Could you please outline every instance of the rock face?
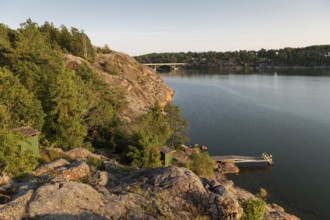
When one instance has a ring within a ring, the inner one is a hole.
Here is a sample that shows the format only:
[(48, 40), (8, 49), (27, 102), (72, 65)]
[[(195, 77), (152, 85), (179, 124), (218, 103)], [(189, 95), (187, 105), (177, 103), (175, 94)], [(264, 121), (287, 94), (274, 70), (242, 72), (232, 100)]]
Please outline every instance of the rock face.
[(4, 185), (8, 184), (12, 181), (10, 176), (4, 173), (0, 173), (0, 185)]
[[(119, 87), (126, 96), (128, 106), (126, 110), (122, 112), (121, 117), (129, 121), (149, 111), (152, 106), (157, 102), (162, 106), (163, 106), (172, 101), (173, 92), (163, 81), (155, 71), (148, 67), (142, 65), (133, 58), (124, 53), (112, 51), (111, 54), (98, 54), (96, 57), (96, 61), (90, 66), (99, 73), (110, 86), (115, 87)], [(65, 58), (68, 66), (74, 69), (82, 63), (83, 59), (81, 58), (70, 55), (66, 55)]]
[(36, 176), (40, 176), (44, 175), (53, 171), (57, 168), (65, 166), (71, 163), (68, 162), (68, 161), (62, 158), (60, 158), (51, 162), (39, 167), (32, 172), (33, 175)]
[(236, 173), (240, 172), (239, 171), (239, 168), (232, 162), (217, 162), (217, 167), (215, 171), (221, 174)]
[(34, 218), (47, 219), (46, 216), (69, 214), (75, 216), (79, 216), (83, 214), (89, 215), (94, 214), (101, 213), (104, 206), (102, 199), (102, 195), (99, 193), (92, 187), (86, 184), (74, 182), (65, 182), (61, 183), (47, 184), (37, 189), (34, 195), (33, 201), (31, 201), (28, 207), (28, 213), (30, 218)]
[(60, 158), (51, 162), (39, 167), (31, 173), (35, 176), (43, 177), (55, 182), (66, 181), (78, 181), (80, 180), (89, 174), (90, 170), (90, 169), (86, 162), (82, 161), (75, 161), (71, 163), (70, 163), (64, 159)]
[[(159, 202), (157, 207), (153, 207), (160, 211), (166, 219), (193, 219), (196, 217), (194, 213), (199, 213), (202, 215), (208, 216), (212, 219), (238, 219), (242, 216), (243, 212), (233, 193), (229, 191), (229, 188), (219, 182), (218, 183), (217, 187), (223, 186), (223, 188), (220, 195), (216, 190), (212, 191), (204, 186), (203, 181), (191, 171), (185, 168), (171, 167), (165, 167), (147, 171), (139, 170), (121, 179), (118, 184), (120, 186), (134, 186), (133, 189), (143, 189), (143, 191), (148, 191), (151, 195), (162, 198), (162, 202)], [(121, 192), (126, 189), (120, 188)]]
[[(186, 168), (172, 167), (164, 167), (148, 170), (141, 169), (116, 173), (116, 178), (110, 178), (110, 174), (104, 171), (98, 171), (90, 175), (94, 176), (88, 184), (77, 181), (81, 178), (81, 169), (85, 175), (89, 167), (84, 161), (78, 161), (70, 162), (60, 159), (37, 169), (34, 173), (38, 174), (40, 178), (50, 173), (56, 174), (55, 178), (42, 182), (33, 181), (18, 184), (12, 188), (17, 188), (10, 201), (0, 206), (0, 219), (97, 219), (187, 219), (216, 219), (233, 220), (242, 218), (243, 212), (238, 201), (243, 201), (256, 198), (251, 193), (235, 187), (232, 181), (202, 179)], [(268, 205), (265, 219), (298, 219), (286, 213), (278, 205)]]

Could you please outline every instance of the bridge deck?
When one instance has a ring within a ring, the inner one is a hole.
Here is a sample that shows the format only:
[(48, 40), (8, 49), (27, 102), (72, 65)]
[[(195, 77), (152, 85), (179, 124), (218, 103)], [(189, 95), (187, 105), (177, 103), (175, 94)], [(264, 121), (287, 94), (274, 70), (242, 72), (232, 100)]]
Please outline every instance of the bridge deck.
[(237, 155), (233, 155), (215, 156), (211, 156), (211, 159), (218, 162), (226, 162), (241, 163), (245, 163), (265, 162), (271, 164), (273, 164), (273, 161), (271, 156), (262, 154), (264, 155), (261, 157), (242, 156)]
[(184, 66), (182, 65), (187, 65), (187, 63), (144, 63), (141, 65), (150, 66), (161, 66), (165, 65), (165, 66), (169, 65), (169, 66), (173, 65)]

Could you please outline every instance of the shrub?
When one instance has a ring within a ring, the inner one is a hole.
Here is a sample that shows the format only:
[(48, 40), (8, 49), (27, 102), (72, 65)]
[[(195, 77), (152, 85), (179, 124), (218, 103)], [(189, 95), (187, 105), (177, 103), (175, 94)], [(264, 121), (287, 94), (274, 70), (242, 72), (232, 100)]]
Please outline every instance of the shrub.
[(72, 161), (73, 159), (67, 156), (64, 152), (53, 150), (41, 149), (40, 152), (40, 156), (39, 161), (41, 164), (46, 163), (48, 163), (55, 160), (56, 159), (61, 158), (65, 159), (69, 161)]
[(95, 157), (88, 157), (87, 161), (86, 162), (90, 167), (93, 170), (97, 170), (101, 168), (102, 166), (102, 160)]
[(210, 157), (208, 152), (204, 153), (195, 153), (190, 156), (189, 161), (185, 166), (194, 172), (198, 175), (202, 177), (210, 178), (214, 176), (214, 171), (215, 163)]
[(97, 52), (99, 52), (105, 54), (110, 54), (112, 52), (110, 48), (106, 43), (102, 48), (98, 48)]
[(242, 207), (244, 211), (244, 215), (242, 219), (249, 220), (262, 220), (264, 216), (266, 207), (266, 203), (264, 200), (260, 199), (252, 199), (247, 201), (242, 204)]
[(110, 74), (115, 75), (119, 75), (120, 72), (119, 69), (112, 65), (109, 61), (105, 61), (103, 64), (104, 68), (104, 70)]
[(21, 177), (31, 172), (35, 168), (38, 163), (37, 159), (33, 155), (31, 151), (22, 151), (19, 144), (22, 136), (11, 132), (5, 129), (0, 129), (0, 173), (3, 172), (9, 174), (14, 177)]

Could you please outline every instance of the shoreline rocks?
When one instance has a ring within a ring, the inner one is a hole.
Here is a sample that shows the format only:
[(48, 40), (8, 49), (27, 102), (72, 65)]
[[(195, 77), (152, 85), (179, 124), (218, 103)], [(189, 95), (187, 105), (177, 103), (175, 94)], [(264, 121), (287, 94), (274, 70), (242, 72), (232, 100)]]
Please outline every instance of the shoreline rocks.
[(232, 162), (217, 162), (217, 168), (216, 166), (215, 172), (217, 172), (221, 174), (235, 174), (239, 172), (239, 168)]
[[(86, 162), (80, 159), (70, 162), (61, 158), (37, 168), (33, 173), (36, 176), (22, 183), (14, 183), (5, 187), (0, 187), (0, 194), (6, 187), (10, 200), (0, 206), (0, 219), (120, 219), (182, 219), (187, 220), (199, 218), (234, 220), (240, 219), (244, 213), (240, 202), (258, 198), (247, 191), (235, 186), (232, 181), (224, 179), (212, 179), (201, 178), (187, 168), (172, 166), (149, 169), (120, 169), (121, 164), (111, 161), (114, 165), (109, 172), (100, 170), (92, 171)], [(281, 207), (274, 204), (268, 204), (266, 208), (265, 219), (290, 219), (295, 220), (299, 218), (285, 212)]]

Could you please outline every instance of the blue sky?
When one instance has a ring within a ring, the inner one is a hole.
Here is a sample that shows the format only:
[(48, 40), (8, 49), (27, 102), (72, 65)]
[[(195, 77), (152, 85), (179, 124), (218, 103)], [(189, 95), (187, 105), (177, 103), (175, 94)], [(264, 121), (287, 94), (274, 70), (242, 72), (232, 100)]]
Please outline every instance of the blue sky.
[(96, 0), (90, 1), (76, 0), (0, 0), (0, 22), (5, 24), (12, 28), (18, 28), (19, 24), (29, 18), (41, 25), (46, 21), (53, 22), (55, 26), (64, 25), (84, 30), (91, 39), (94, 45), (102, 46), (107, 43), (112, 49), (125, 52), (131, 55), (136, 55), (154, 52), (221, 51), (228, 51), (244, 49), (251, 50), (258, 50), (262, 48), (271, 49), (286, 47), (300, 47), (318, 44), (330, 44), (330, 0), (324, 0)]

